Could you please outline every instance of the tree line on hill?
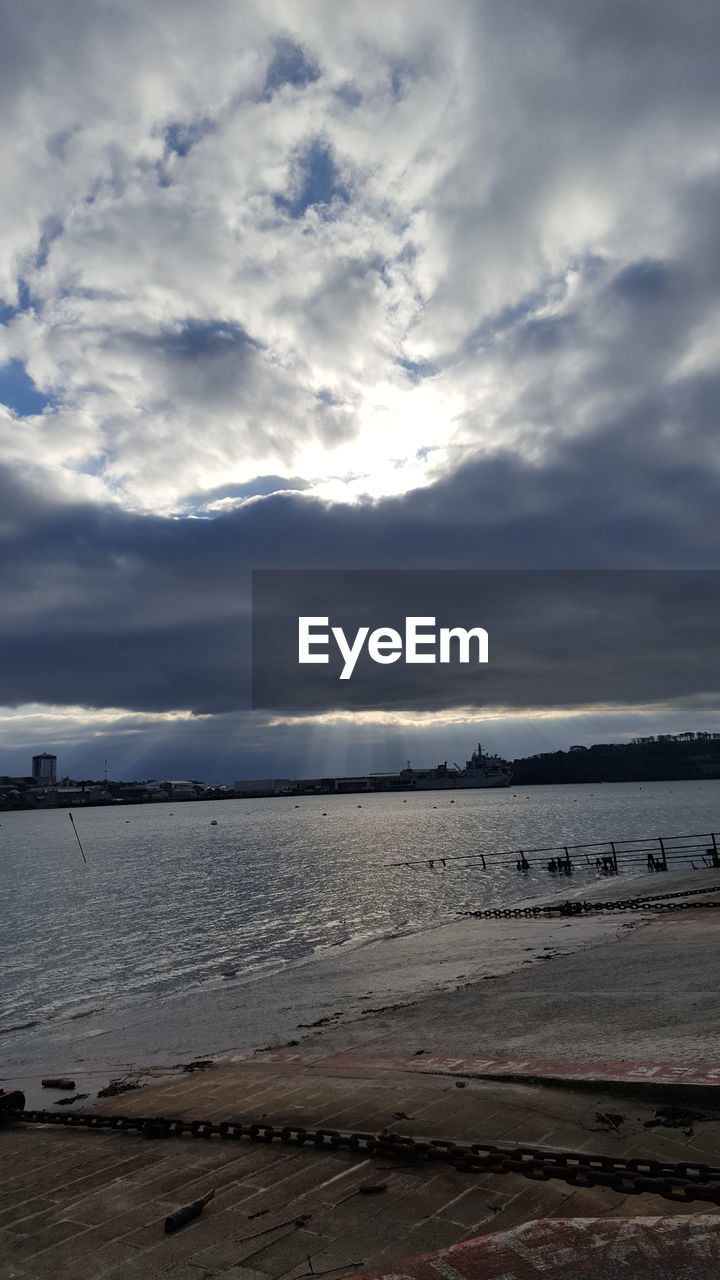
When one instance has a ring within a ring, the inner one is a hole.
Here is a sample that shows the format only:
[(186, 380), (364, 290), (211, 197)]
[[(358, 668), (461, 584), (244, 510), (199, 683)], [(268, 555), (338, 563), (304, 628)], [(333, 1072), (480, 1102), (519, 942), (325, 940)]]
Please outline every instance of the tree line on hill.
[(513, 761), (513, 784), (518, 785), (605, 782), (633, 782), (708, 779), (720, 779), (720, 733), (688, 732), (684, 734), (637, 738), (628, 743), (599, 743), (588, 747), (574, 746), (567, 751), (546, 752)]

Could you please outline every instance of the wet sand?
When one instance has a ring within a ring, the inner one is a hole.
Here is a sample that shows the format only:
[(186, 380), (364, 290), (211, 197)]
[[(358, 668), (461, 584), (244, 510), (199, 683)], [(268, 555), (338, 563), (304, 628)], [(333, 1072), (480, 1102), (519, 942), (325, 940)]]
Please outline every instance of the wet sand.
[[(507, 951), (493, 947), (496, 921), (473, 920), (485, 962), (456, 990), (428, 994), (415, 1002), (346, 1025), (323, 1028), (315, 1033), (315, 1041), (328, 1051), (351, 1047), (470, 1054), (515, 1055), (597, 1061), (608, 1059), (647, 1062), (720, 1064), (720, 962), (717, 945), (720, 911), (704, 906), (707, 900), (720, 900), (720, 874), (710, 871), (653, 875), (634, 882), (631, 895), (716, 887), (718, 892), (686, 899), (690, 908), (662, 914), (635, 911), (566, 920), (497, 922)], [(628, 898), (628, 884), (615, 879), (582, 895), (599, 901)], [(445, 940), (451, 944), (462, 934), (458, 927)]]

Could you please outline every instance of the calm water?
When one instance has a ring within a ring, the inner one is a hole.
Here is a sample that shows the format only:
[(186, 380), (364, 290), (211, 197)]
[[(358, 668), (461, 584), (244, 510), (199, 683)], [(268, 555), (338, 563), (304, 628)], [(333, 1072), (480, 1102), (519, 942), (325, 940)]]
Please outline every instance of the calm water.
[(74, 811), (88, 859), (84, 866), (66, 811), (0, 813), (0, 857), (3, 909), (0, 955), (3, 977), (0, 1034), (33, 1025), (66, 1024), (101, 1010), (112, 1011), (206, 983), (219, 983), (229, 970), (248, 977), (275, 970), (336, 945), (431, 926), (465, 908), (512, 901), (553, 889), (550, 877), (539, 870), (520, 877), (511, 866), (487, 875), (478, 870), (390, 869), (384, 864), (414, 856), (430, 858), (555, 844), (720, 830), (720, 781), (561, 787), (458, 793), (427, 792), (404, 798), (400, 794), (153, 805)]

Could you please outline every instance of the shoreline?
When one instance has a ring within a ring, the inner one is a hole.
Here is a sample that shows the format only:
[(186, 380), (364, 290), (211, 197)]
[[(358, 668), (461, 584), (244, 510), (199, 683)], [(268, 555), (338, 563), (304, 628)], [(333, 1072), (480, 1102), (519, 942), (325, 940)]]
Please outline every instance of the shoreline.
[[(569, 961), (572, 973), (583, 968), (583, 957), (604, 955), (625, 939), (660, 922), (649, 913), (526, 919), (481, 920), (463, 916), (420, 929), (334, 949), (272, 974), (207, 990), (193, 990), (131, 1012), (115, 1022), (85, 1018), (81, 1026), (49, 1038), (46, 1028), (32, 1039), (35, 1049), (25, 1061), (8, 1058), (4, 1085), (24, 1089), (32, 1105), (48, 1105), (49, 1094), (37, 1087), (40, 1075), (71, 1074), (81, 1094), (96, 1095), (98, 1084), (127, 1073), (142, 1079), (184, 1067), (194, 1060), (226, 1060), (239, 1053), (248, 1058), (263, 1050), (290, 1048), (351, 1049), (372, 1044), (384, 1046), (436, 1039), (428, 1048), (450, 1047), (469, 1052), (477, 1047), (476, 1012), (492, 1022), (487, 994), (510, 982), (522, 1003), (522, 990), (537, 987), (540, 974)], [(717, 886), (720, 895), (720, 876), (711, 870), (650, 875), (632, 878), (633, 895)], [(621, 899), (627, 895), (628, 879), (619, 876), (589, 887), (562, 885), (562, 891), (526, 899), (533, 905), (566, 898)], [(495, 1049), (488, 1025), (481, 1048)], [(458, 1031), (457, 1018), (466, 1017), (467, 1032)]]
[[(692, 831), (717, 825), (717, 788), (687, 783), (670, 792), (621, 786), (582, 789), (544, 788), (542, 802), (499, 792), (467, 795), (452, 806), (433, 796), (377, 797), (360, 808), (352, 797), (337, 797), (321, 818), (314, 803), (281, 819), (280, 806), (194, 805), (173, 816), (158, 811), (164, 806), (141, 806), (132, 814), (86, 814), (82, 830), (90, 865), (82, 865), (65, 815), (46, 812), (8, 822), (2, 834), (4, 868), (12, 886), (9, 921), (1, 949), (8, 976), (0, 1047), (5, 1058), (45, 1058), (43, 1040), (62, 1053), (88, 1057), (85, 1030), (101, 1034), (114, 1025), (129, 1025), (146, 1011), (194, 992), (215, 1004), (221, 988), (245, 985), (302, 966), (315, 985), (310, 967), (379, 938), (431, 929), (456, 918), (456, 910), (575, 895), (609, 883), (580, 858), (574, 878), (549, 877), (540, 858), (527, 876), (516, 873), (515, 862), (484, 874), (454, 866), (391, 871), (384, 868), (401, 855), (432, 859), (523, 846), (600, 840), (615, 832), (634, 839), (651, 830)], [(224, 812), (219, 828), (208, 821)], [(136, 1047), (129, 1038), (123, 1059)]]
[[(45, 1020), (41, 1017), (0, 1028), (0, 1045), (4, 1050), (11, 1037), (22, 1037), (22, 1032), (31, 1031), (36, 1036), (47, 1035), (51, 1039), (71, 1040), (75, 1024), (100, 1018), (104, 1013), (119, 1020), (131, 1021), (134, 1015), (142, 1019), (147, 1011), (162, 1004), (195, 999), (211, 999), (223, 991), (264, 983), (281, 975), (333, 964), (339, 955), (354, 955), (370, 948), (409, 938), (418, 938), (452, 926), (472, 915), (468, 908), (430, 922), (404, 923), (387, 931), (366, 931), (335, 942), (318, 945), (303, 955), (287, 959), (271, 959), (245, 969), (232, 970), (205, 978), (193, 978), (191, 987), (146, 995), (138, 993), (112, 1006), (102, 1005), (62, 1016), (55, 1020)], [(521, 878), (512, 881), (515, 892), (506, 892), (501, 903), (486, 904), (499, 909), (550, 905), (558, 900), (605, 897), (608, 886), (643, 880), (654, 886), (654, 881), (642, 872), (630, 872), (611, 879), (599, 878), (596, 874), (580, 886), (571, 879), (559, 875), (550, 889), (536, 886), (529, 893), (530, 885)], [(585, 872), (584, 867), (579, 869), (581, 877)], [(79, 1042), (86, 1037), (78, 1035)]]

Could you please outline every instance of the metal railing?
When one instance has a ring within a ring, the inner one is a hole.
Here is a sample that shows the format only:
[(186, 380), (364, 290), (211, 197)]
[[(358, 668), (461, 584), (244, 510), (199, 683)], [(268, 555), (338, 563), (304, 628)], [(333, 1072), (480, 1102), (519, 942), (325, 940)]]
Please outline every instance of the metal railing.
[(569, 872), (580, 866), (588, 865), (605, 874), (618, 874), (621, 869), (636, 864), (645, 864), (648, 871), (667, 871), (671, 864), (691, 864), (693, 868), (720, 867), (720, 836), (713, 832), (664, 836), (652, 836), (510, 850), (497, 854), (482, 853), (405, 859), (384, 865), (391, 867), (470, 867), (474, 869), (487, 870), (514, 862), (517, 870), (524, 871), (535, 868), (552, 872)]

